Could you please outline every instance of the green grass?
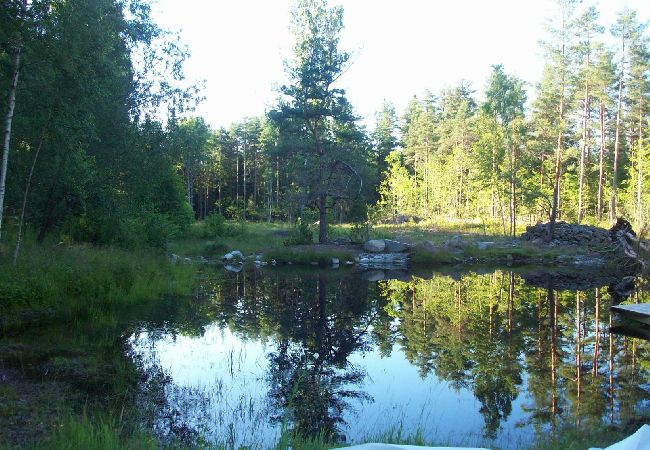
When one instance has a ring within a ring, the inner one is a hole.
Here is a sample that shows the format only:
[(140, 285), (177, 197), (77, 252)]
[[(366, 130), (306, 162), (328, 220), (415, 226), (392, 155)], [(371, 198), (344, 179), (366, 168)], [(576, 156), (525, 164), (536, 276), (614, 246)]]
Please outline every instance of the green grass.
[(170, 243), (168, 247), (169, 252), (184, 256), (204, 256), (217, 258), (230, 251), (235, 250), (242, 251), (245, 255), (284, 247), (283, 241), (291, 227), (286, 224), (259, 222), (227, 222), (227, 227), (223, 235), (212, 235), (204, 222), (197, 222), (190, 227), (186, 235)]
[(636, 429), (624, 432), (617, 428), (609, 426), (594, 426), (577, 428), (575, 425), (561, 427), (555, 435), (545, 434), (539, 437), (534, 447), (537, 450), (583, 450), (590, 447), (603, 448), (621, 440), (636, 431)]
[[(49, 437), (24, 448), (36, 449), (45, 448), (56, 450), (96, 449), (101, 450), (145, 450), (161, 448), (161, 443), (150, 433), (128, 426), (120, 419), (99, 417), (91, 418), (86, 413), (75, 416), (69, 416), (63, 420)], [(625, 432), (611, 427), (592, 428), (588, 430), (571, 427), (563, 427), (555, 436), (545, 435), (539, 436), (531, 448), (539, 450), (580, 450), (592, 447), (602, 448), (621, 440), (634, 431)], [(293, 434), (285, 429), (275, 443), (262, 442), (250, 448), (282, 450), (322, 450), (347, 446), (345, 444), (329, 442), (321, 436), (310, 438), (304, 438)], [(362, 442), (381, 442), (391, 444), (441, 446), (453, 445), (446, 442), (431, 442), (426, 440), (420, 430), (410, 435), (403, 434), (402, 429), (398, 427), (378, 434), (364, 438)], [(224, 442), (203, 443), (190, 446), (174, 442), (166, 444), (166, 448), (183, 449), (228, 449), (230, 445)], [(470, 440), (462, 445), (471, 446), (488, 446), (485, 442)], [(0, 449), (8, 449), (18, 448), (0, 444)]]
[(459, 257), (450, 252), (444, 250), (436, 251), (430, 251), (416, 250), (411, 253), (410, 261), (412, 265), (419, 266), (433, 266), (438, 265), (451, 264), (459, 262)]
[[(38, 449), (47, 448), (53, 450), (122, 450), (147, 450), (160, 448), (159, 444), (153, 435), (138, 431), (126, 433), (123, 422), (109, 418), (105, 419), (101, 418), (91, 419), (85, 413), (77, 416), (71, 416), (60, 422), (51, 436), (33, 444), (22, 448)], [(5, 446), (0, 448), (10, 449), (19, 447)]]
[(33, 316), (39, 312), (58, 317), (84, 316), (99, 310), (120, 309), (144, 301), (156, 299), (164, 295), (188, 294), (193, 284), (195, 268), (172, 264), (164, 253), (151, 250), (128, 251), (109, 247), (95, 247), (88, 245), (63, 245), (26, 243), (16, 266), (11, 265), (9, 252), (0, 250), (0, 282), (4, 288), (0, 291), (0, 312), (4, 316), (17, 316), (28, 313)]

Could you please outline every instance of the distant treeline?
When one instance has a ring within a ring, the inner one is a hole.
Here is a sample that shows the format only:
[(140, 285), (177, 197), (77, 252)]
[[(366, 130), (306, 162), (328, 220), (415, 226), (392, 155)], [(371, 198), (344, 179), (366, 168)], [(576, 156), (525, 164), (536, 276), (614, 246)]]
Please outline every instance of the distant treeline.
[[(325, 0), (297, 0), (290, 25), (295, 39), (293, 56), (287, 63), (287, 82), (279, 89), (277, 105), (267, 113), (214, 131), (199, 117), (191, 117), (188, 107), (198, 99), (198, 90), (182, 86), (182, 62), (186, 55), (173, 36), (157, 27), (150, 19), (148, 4), (139, 0), (67, 0), (33, 1), (3, 0), (0, 16), (0, 82), (3, 105), (15, 104), (10, 140), (4, 212), (5, 224), (19, 224), (23, 208), (25, 219), (41, 240), (51, 232), (77, 241), (161, 244), (193, 220), (217, 212), (229, 218), (260, 220), (321, 220), (320, 241), (326, 239), (327, 221), (366, 221), (408, 215), (428, 219), (478, 219), (497, 224), (504, 233), (514, 233), (518, 223), (540, 220), (605, 221), (624, 214), (641, 226), (650, 216), (649, 173), (650, 52), (645, 24), (630, 10), (622, 11), (609, 31), (599, 24), (598, 9), (560, 0), (555, 17), (550, 19), (544, 47), (545, 67), (541, 82), (528, 94), (525, 83), (495, 64), (480, 103), (474, 89), (466, 83), (414, 98), (400, 115), (389, 102), (377, 113), (374, 131), (365, 130), (337, 82), (349, 64), (349, 54), (338, 48), (343, 22), (343, 7), (330, 7)], [(164, 124), (148, 117), (168, 111)]]

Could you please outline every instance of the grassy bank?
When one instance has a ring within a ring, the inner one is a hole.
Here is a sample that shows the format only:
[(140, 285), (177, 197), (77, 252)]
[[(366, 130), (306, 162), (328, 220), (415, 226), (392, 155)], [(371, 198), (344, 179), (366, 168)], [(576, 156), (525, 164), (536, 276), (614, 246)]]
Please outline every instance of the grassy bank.
[[(297, 228), (282, 223), (222, 222), (217, 230), (207, 221), (195, 223), (184, 237), (172, 243), (169, 251), (187, 258), (201, 256), (213, 261), (220, 260), (223, 255), (236, 249), (247, 255), (262, 255), (264, 261), (302, 265), (330, 266), (332, 258), (337, 258), (342, 262), (349, 260), (362, 251), (361, 243), (368, 239), (390, 239), (411, 244), (410, 263), (413, 267), (425, 267), (463, 264), (502, 264), (513, 265), (556, 264), (570, 267), (580, 255), (587, 260), (598, 258), (597, 264), (610, 264), (612, 270), (616, 270), (617, 260), (605, 258), (579, 246), (545, 247), (520, 242), (515, 238), (496, 233), (494, 227), (484, 227), (480, 224), (464, 223), (378, 225), (373, 227), (350, 224), (331, 225), (329, 229), (329, 239), (337, 244), (327, 245), (296, 243), (295, 238)], [(316, 225), (308, 226), (311, 236), (307, 236), (309, 242), (316, 242)]]
[(291, 226), (283, 223), (249, 222), (227, 222), (217, 229), (211, 227), (204, 221), (194, 223), (185, 235), (171, 242), (168, 247), (168, 252), (184, 256), (191, 257), (200, 255), (209, 258), (219, 258), (229, 251), (238, 250), (246, 254), (264, 252), (275, 249), (285, 248), (284, 242), (291, 230)]
[[(33, 445), (37, 448), (155, 448), (140, 446), (141, 437), (134, 437), (137, 446), (123, 446), (108, 435), (115, 432), (125, 436), (133, 434), (139, 412), (136, 403), (137, 387), (142, 375), (135, 361), (125, 354), (123, 332), (139, 311), (158, 308), (158, 299), (190, 294), (196, 278), (194, 266), (172, 264), (164, 252), (147, 249), (129, 250), (76, 244), (64, 245), (27, 242), (15, 267), (11, 264), (9, 246), (0, 246), (0, 389), (0, 443), (22, 447)], [(132, 426), (115, 429), (113, 422), (85, 419), (83, 413), (86, 409), (124, 418)], [(52, 439), (52, 430), (68, 430), (73, 434), (46, 446), (43, 439)], [(86, 446), (85, 438), (98, 440), (96, 446)], [(65, 444), (68, 437), (72, 440), (70, 445)]]
[(3, 319), (2, 328), (13, 327), (29, 322), (76, 319), (100, 315), (106, 311), (124, 309), (141, 302), (153, 300), (165, 295), (185, 294), (190, 291), (194, 276), (194, 267), (171, 264), (164, 253), (151, 250), (128, 251), (109, 247), (95, 247), (81, 244), (65, 245), (27, 243), (16, 266), (12, 265), (6, 247), (0, 254), (0, 284), (4, 287), (0, 292), (0, 314)]
[[(98, 418), (92, 419), (85, 415), (66, 418), (50, 437), (23, 448), (34, 449), (47, 448), (53, 450), (69, 450), (73, 449), (96, 450), (149, 450), (161, 448), (161, 443), (151, 434), (140, 430), (128, 431), (120, 419), (106, 418)], [(579, 429), (572, 425), (560, 428), (553, 436), (547, 435), (539, 436), (532, 445), (518, 447), (542, 450), (579, 450), (591, 447), (603, 448), (621, 440), (637, 430), (624, 431), (610, 427)], [(252, 448), (280, 450), (324, 450), (346, 446), (346, 444), (328, 442), (321, 437), (303, 438), (284, 430), (276, 442), (261, 442)], [(424, 446), (456, 446), (460, 445), (444, 441), (438, 442), (426, 441), (420, 432), (410, 435), (404, 435), (398, 427), (363, 439), (364, 442), (379, 442), (393, 444)], [(224, 450), (233, 448), (231, 443), (224, 442), (201, 443), (192, 445), (170, 442), (164, 447), (178, 449)], [(482, 447), (491, 448), (489, 443), (474, 439), (468, 439), (463, 445), (470, 447)], [(17, 448), (0, 444), (0, 449), (12, 449)]]

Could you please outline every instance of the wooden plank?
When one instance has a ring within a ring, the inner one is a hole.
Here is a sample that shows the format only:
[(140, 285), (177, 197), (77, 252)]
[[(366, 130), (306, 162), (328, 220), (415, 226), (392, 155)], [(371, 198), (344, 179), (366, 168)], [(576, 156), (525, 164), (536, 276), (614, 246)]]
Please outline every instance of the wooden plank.
[(648, 324), (650, 324), (650, 303), (643, 303), (639, 304), (629, 304), (612, 306), (610, 309), (614, 312), (621, 314), (621, 316), (628, 317), (635, 320)]

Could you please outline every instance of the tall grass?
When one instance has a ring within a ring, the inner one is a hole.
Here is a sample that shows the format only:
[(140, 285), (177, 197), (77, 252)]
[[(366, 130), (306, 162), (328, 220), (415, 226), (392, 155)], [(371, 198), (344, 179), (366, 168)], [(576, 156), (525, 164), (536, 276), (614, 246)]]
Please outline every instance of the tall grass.
[(289, 224), (258, 222), (226, 222), (222, 233), (214, 233), (205, 222), (197, 222), (189, 228), (187, 234), (168, 244), (169, 251), (184, 256), (194, 256), (198, 255), (219, 257), (231, 250), (239, 250), (245, 254), (249, 254), (283, 247), (286, 236), (291, 228)]
[(16, 267), (12, 266), (8, 252), (0, 248), (0, 283), (3, 287), (0, 291), (0, 315), (5, 317), (4, 325), (13, 320), (20, 320), (27, 312), (33, 318), (39, 311), (42, 315), (55, 316), (59, 319), (66, 316), (84, 316), (97, 311), (118, 310), (140, 302), (156, 299), (164, 295), (184, 294), (189, 292), (194, 280), (194, 268), (190, 266), (173, 265), (163, 253), (152, 250), (130, 251), (107, 247), (98, 247), (76, 244), (72, 245), (38, 244), (27, 242)]
[(99, 418), (91, 419), (86, 413), (78, 416), (71, 416), (62, 421), (49, 438), (33, 444), (27, 448), (35, 449), (66, 450), (150, 450), (160, 448), (159, 444), (155, 437), (151, 434), (140, 431), (127, 433), (122, 422), (112, 418)]

